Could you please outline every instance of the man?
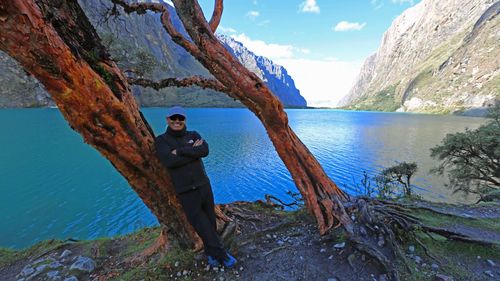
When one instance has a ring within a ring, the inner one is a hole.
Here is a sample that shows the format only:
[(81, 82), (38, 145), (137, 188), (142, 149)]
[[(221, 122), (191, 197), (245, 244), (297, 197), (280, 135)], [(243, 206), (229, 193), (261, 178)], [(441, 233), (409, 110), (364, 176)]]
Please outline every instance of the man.
[(213, 266), (224, 265), (227, 267), (231, 267), (236, 263), (236, 259), (225, 250), (216, 230), (216, 217), (214, 209), (214, 202), (212, 190), (201, 158), (206, 157), (209, 152), (208, 143), (195, 131), (186, 131), (186, 114), (184, 109), (179, 106), (170, 107), (167, 117), (167, 122), (168, 126), (166, 132), (156, 137), (155, 141), (156, 153), (163, 165), (167, 167), (180, 201), (190, 223), (201, 238), (204, 244), (205, 253), (208, 259), (208, 263)]

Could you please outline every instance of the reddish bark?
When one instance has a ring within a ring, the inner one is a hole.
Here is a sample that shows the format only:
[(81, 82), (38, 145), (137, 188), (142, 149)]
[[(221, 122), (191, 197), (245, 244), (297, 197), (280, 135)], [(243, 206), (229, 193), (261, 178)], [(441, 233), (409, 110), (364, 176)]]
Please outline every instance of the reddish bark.
[(164, 234), (172, 241), (191, 246), (195, 238), (194, 232), (188, 223), (178, 201), (167, 172), (154, 155), (154, 135), (143, 117), (124, 77), (113, 61), (109, 60), (94, 30), (76, 1), (66, 1), (56, 4), (48, 0), (41, 1), (25, 0), (0, 0), (0, 49), (18, 61), (26, 71), (35, 76), (45, 87), (72, 128), (81, 134), (85, 142), (96, 148), (126, 179), (145, 204), (158, 219), (163, 228)]
[(219, 81), (212, 79), (208, 79), (204, 77), (196, 76), (181, 79), (177, 78), (169, 78), (163, 79), (159, 81), (152, 81), (147, 79), (141, 78), (127, 78), (129, 84), (138, 85), (144, 87), (149, 87), (158, 90), (168, 87), (183, 87), (196, 86), (200, 87), (204, 89), (211, 89), (222, 92), (226, 91), (226, 89)]
[[(345, 210), (343, 203), (348, 197), (327, 175), (316, 159), (288, 125), (288, 119), (282, 104), (271, 92), (260, 78), (247, 69), (230, 54), (214, 35), (211, 28), (206, 21), (199, 5), (196, 0), (173, 0), (177, 13), (182, 21), (186, 30), (196, 46), (195, 51), (191, 51), (192, 47), (186, 49), (201, 63), (210, 71), (212, 75), (226, 87), (230, 96), (239, 100), (257, 116), (264, 126), (278, 154), (290, 172), (305, 201), (307, 208), (314, 214), (321, 234), (329, 230), (334, 224), (334, 218), (340, 221), (349, 233), (353, 233), (352, 222)], [(190, 43), (186, 38), (173, 37), (174, 41), (183, 46)], [(168, 18), (163, 11), (162, 19)], [(164, 21), (163, 25), (170, 25)]]
[[(226, 89), (225, 93), (241, 102), (257, 116), (264, 126), (278, 154), (291, 174), (297, 187), (303, 196), (306, 206), (316, 218), (320, 234), (324, 234), (334, 226), (335, 220), (339, 221), (349, 234), (353, 234), (353, 224), (342, 203), (349, 198), (327, 175), (319, 163), (288, 125), (288, 119), (281, 102), (276, 98), (259, 77), (247, 69), (235, 58), (230, 54), (214, 35), (212, 26), (208, 24), (199, 5), (196, 0), (173, 0), (176, 11), (192, 41), (188, 40), (174, 28), (167, 8), (161, 4), (128, 4), (122, 0), (110, 0), (114, 3), (123, 7), (125, 12), (129, 13), (136, 12), (140, 14), (148, 10), (161, 13), (161, 20), (162, 24), (174, 42), (181, 46), (200, 62)], [(217, 0), (215, 7), (214, 15), (222, 14), (222, 1)]]

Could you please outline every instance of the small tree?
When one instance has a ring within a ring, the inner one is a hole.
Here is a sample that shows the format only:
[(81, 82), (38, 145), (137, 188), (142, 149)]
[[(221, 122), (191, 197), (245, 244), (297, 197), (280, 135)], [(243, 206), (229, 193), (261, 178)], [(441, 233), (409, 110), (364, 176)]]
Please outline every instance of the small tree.
[(436, 158), (442, 162), (437, 167), (432, 169), (431, 172), (442, 175), (448, 172), (449, 184), (445, 184), (455, 192), (462, 192), (464, 195), (475, 194), (481, 198), (486, 195), (500, 188), (500, 102), (497, 105), (490, 109), (489, 116), (492, 119), (486, 124), (481, 126), (477, 129), (473, 130), (466, 129), (466, 131), (446, 135), (441, 144), (431, 149), (431, 157)]
[(411, 178), (417, 170), (417, 164), (414, 162), (409, 163), (405, 162), (401, 162), (401, 163), (385, 169), (381, 171), (380, 176), (386, 180), (381, 180), (381, 182), (386, 182), (386, 184), (393, 184), (395, 183), (401, 185), (403, 188), (404, 196), (410, 197), (412, 196), (411, 183)]

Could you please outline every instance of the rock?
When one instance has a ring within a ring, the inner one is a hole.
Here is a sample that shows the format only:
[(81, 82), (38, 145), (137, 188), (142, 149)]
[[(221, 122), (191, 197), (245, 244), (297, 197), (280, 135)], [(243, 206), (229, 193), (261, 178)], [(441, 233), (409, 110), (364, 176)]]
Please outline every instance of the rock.
[(175, 268), (176, 267), (178, 267), (180, 263), (177, 261), (174, 263)]
[(78, 281), (78, 279), (74, 276), (70, 276), (66, 278), (62, 281)]
[(205, 271), (209, 271), (210, 269), (210, 265), (207, 265), (204, 269)]
[(415, 263), (420, 264), (422, 260), (421, 257), (417, 256), (414, 257)]
[(182, 276), (182, 273), (181, 272), (177, 272), (176, 276), (178, 277)]
[(327, 281), (340, 281), (336, 278), (328, 278)]
[(219, 281), (224, 281), (225, 280), (224, 277), (219, 277)]
[(334, 245), (334, 248), (339, 249), (341, 249), (345, 247), (345, 242), (340, 242), (342, 243), (338, 243)]
[(383, 247), (385, 244), (385, 240), (383, 236), (381, 235), (379, 235), (377, 244), (379, 247)]
[(439, 266), (438, 265), (433, 263), (431, 266), (432, 269), (435, 270), (439, 269)]
[(25, 277), (29, 275), (30, 275), (36, 271), (32, 268), (28, 266), (22, 269), (24, 270), (21, 271), (21, 275)]
[(278, 240), (277, 243), (279, 246), (282, 246), (285, 242), (281, 240)]
[(493, 278), (494, 276), (493, 272), (489, 270), (485, 270), (487, 271), (484, 271), (484, 275), (485, 274), (488, 276)]
[(238, 269), (241, 271), (243, 271), (244, 268), (242, 266)]
[(321, 250), (320, 248), (320, 253), (322, 253), (326, 252), (326, 249), (322, 248)]
[(411, 245), (411, 247), (410, 245), (408, 249), (410, 253), (414, 253), (415, 251), (415, 246)]
[(43, 272), (48, 266), (47, 264), (43, 264), (41, 265), (40, 265), (36, 267), (36, 272), (32, 275), (37, 275)]
[(182, 275), (184, 276), (189, 274), (189, 271), (185, 270), (183, 270)]
[(388, 279), (387, 280), (387, 275), (385, 274), (383, 274), (379, 276), (378, 281), (387, 281)]
[(330, 260), (334, 259), (333, 258), (333, 255), (331, 255), (327, 258)]
[(46, 274), (50, 281), (51, 280), (59, 280), (62, 278), (59, 275), (59, 271), (55, 270), (54, 271), (50, 271)]
[(73, 253), (69, 250), (67, 249), (65, 250), (61, 253), (60, 258), (64, 258), (72, 254)]
[(82, 256), (78, 256), (76, 260), (70, 267), (70, 269), (74, 269), (82, 271), (91, 272), (95, 269), (95, 261), (87, 257)]
[(435, 275), (433, 280), (436, 281), (454, 281), (454, 279), (452, 277), (441, 274), (437, 274)]
[(487, 263), (491, 266), (495, 266), (496, 265), (495, 262), (489, 259), (487, 259)]
[(51, 265), (50, 263), (48, 267), (52, 269), (56, 269), (59, 268), (64, 267), (64, 265), (57, 261), (52, 262)]

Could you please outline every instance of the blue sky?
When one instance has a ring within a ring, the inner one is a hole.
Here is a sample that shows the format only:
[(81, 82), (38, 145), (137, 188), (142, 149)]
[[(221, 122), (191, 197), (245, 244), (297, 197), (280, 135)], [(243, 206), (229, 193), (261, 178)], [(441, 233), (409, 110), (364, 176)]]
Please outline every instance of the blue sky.
[[(339, 99), (348, 92), (365, 58), (377, 50), (383, 34), (390, 26), (393, 20), (405, 10), (419, 3), (419, 0), (230, 0), (224, 0), (224, 12), (218, 32), (231, 36), (259, 55), (263, 55), (284, 66), (295, 81), (297, 87), (311, 106), (334, 106)], [(212, 12), (214, 0), (198, 0), (208, 18)]]

